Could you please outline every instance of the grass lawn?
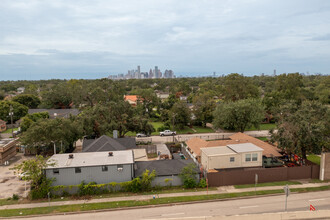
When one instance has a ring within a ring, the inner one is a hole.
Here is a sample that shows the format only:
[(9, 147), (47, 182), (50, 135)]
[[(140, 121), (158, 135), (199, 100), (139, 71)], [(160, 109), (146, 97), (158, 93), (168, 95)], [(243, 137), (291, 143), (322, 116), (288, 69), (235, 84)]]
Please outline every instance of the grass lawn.
[(195, 126), (192, 128), (198, 132), (196, 133), (213, 133), (214, 131), (212, 128), (199, 126)]
[[(152, 191), (135, 193), (131, 192), (114, 192), (105, 194), (97, 195), (90, 196), (90, 199), (111, 198), (120, 197), (125, 197), (143, 195), (148, 195), (176, 193), (187, 192), (200, 192), (207, 191), (207, 189), (205, 188), (198, 188), (186, 189), (182, 187), (178, 186), (174, 186), (167, 188), (153, 189)], [(14, 200), (10, 198), (6, 199), (0, 199), (0, 206), (16, 204), (20, 204), (39, 203), (48, 202), (48, 199), (44, 199), (30, 200), (26, 199), (22, 200)], [(67, 196), (67, 197), (60, 198), (60, 197), (51, 199), (51, 202), (64, 201), (68, 201), (81, 199), (82, 200), (86, 198), (87, 197), (71, 196)], [(217, 190), (217, 187), (209, 187), (208, 189), (209, 191), (213, 191)]]
[(273, 128), (276, 128), (276, 124), (272, 123), (266, 124), (262, 123), (261, 125), (260, 123), (260, 128), (258, 129), (253, 126), (250, 128), (248, 128), (244, 131), (248, 131), (263, 130), (269, 130)]
[[(261, 183), (257, 184), (256, 187), (260, 187), (273, 186), (283, 186), (287, 184), (288, 185), (297, 185), (301, 184), (300, 182), (296, 181), (279, 181), (281, 182), (277, 182)], [(234, 186), (236, 189), (249, 188), (255, 187), (255, 185), (256, 184), (247, 184), (243, 185), (236, 185)]]
[[(7, 131), (1, 132), (2, 133), (11, 133), (12, 131), (11, 127), (10, 129), (5, 130)], [(17, 131), (18, 131), (18, 128), (15, 128), (12, 130)]]
[[(60, 206), (42, 207), (34, 208), (16, 209), (12, 209), (0, 210), (0, 217), (23, 216), (56, 213), (74, 212), (95, 210), (110, 209), (126, 207), (136, 207), (141, 206), (156, 205), (187, 202), (196, 201), (201, 201), (232, 198), (245, 197), (259, 195), (280, 194), (284, 193), (283, 188), (279, 190), (266, 190), (254, 192), (255, 191), (236, 193), (217, 194), (207, 195), (190, 196), (174, 197), (161, 198), (146, 200), (140, 200), (118, 201), (112, 202), (94, 203), (84, 204), (66, 205)], [(313, 187), (305, 188), (291, 189), (291, 192), (308, 192), (330, 190), (330, 184), (329, 186)]]
[(320, 162), (321, 158), (317, 155), (308, 155), (307, 158), (308, 160), (316, 164), (320, 165)]

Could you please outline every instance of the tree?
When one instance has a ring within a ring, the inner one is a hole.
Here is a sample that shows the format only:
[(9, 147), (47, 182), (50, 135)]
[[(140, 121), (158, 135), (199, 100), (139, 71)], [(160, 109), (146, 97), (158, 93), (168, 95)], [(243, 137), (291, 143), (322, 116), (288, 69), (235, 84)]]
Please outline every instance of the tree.
[(20, 127), (22, 132), (26, 131), (32, 124), (40, 119), (48, 119), (49, 117), (49, 113), (47, 112), (41, 112), (37, 113), (29, 114), (25, 116), (21, 119)]
[(330, 112), (329, 108), (315, 101), (305, 101), (300, 105), (292, 102), (282, 106), (276, 114), (278, 132), (272, 132), (271, 138), (272, 142), (276, 142), (279, 148), (285, 150), (289, 153), (294, 153), (302, 156), (302, 158), (306, 159), (306, 154), (311, 153), (320, 153), (322, 149), (330, 149), (330, 144), (329, 130)]
[(81, 132), (77, 123), (71, 119), (59, 118), (54, 119), (49, 119), (39, 120), (31, 125), (22, 135), (20, 139), (21, 143), (26, 146), (37, 149), (41, 153), (46, 154), (53, 151), (53, 144), (55, 143), (56, 146), (59, 147), (61, 146), (63, 151), (73, 148), (73, 143), (78, 140), (81, 136)]
[(250, 78), (244, 76), (237, 73), (232, 73), (224, 78), (224, 84), (222, 88), (223, 92), (222, 93), (226, 101), (236, 101), (241, 99), (252, 98), (258, 98), (260, 94), (258, 87), (253, 84)]
[(230, 130), (234, 130), (244, 132), (246, 128), (250, 128), (253, 124), (256, 128), (259, 128), (259, 123), (263, 120), (264, 116), (264, 109), (260, 101), (255, 99), (246, 99), (244, 100), (240, 100), (236, 102), (232, 102), (224, 103), (219, 104), (214, 112), (214, 117), (213, 124), (215, 128), (224, 128)]
[(180, 174), (179, 175), (179, 176), (181, 179), (185, 188), (193, 188), (197, 186), (197, 180), (196, 175), (198, 174), (196, 170), (196, 165), (194, 163), (190, 163), (182, 169)]
[(303, 76), (298, 73), (292, 73), (288, 74), (282, 74), (276, 77), (275, 87), (276, 91), (280, 92), (284, 99), (289, 100), (301, 100), (302, 96), (301, 91), (303, 87), (302, 77)]
[(154, 116), (153, 115), (153, 110), (156, 106), (157, 110), (159, 108), (160, 100), (152, 89), (143, 89), (137, 91), (138, 99), (139, 99), (138, 102), (137, 108), (140, 108), (141, 114), (146, 115), (147, 115), (150, 117)]
[(174, 126), (180, 128), (178, 129), (182, 129), (191, 122), (191, 112), (189, 108), (188, 107), (187, 103), (181, 102), (176, 102), (171, 109), (170, 114), (170, 118), (173, 125), (174, 123)]
[(149, 191), (151, 188), (151, 184), (154, 179), (155, 179), (156, 175), (156, 171), (154, 169), (151, 173), (149, 170), (145, 170), (145, 171), (140, 178), (141, 180), (141, 191)]
[(317, 86), (315, 90), (316, 90), (316, 96), (318, 97), (319, 101), (323, 103), (324, 104), (330, 104), (330, 76), (326, 76), (326, 78)]
[(37, 108), (40, 103), (40, 100), (37, 96), (29, 94), (21, 94), (17, 96), (16, 96), (11, 100), (14, 101), (26, 106), (31, 109)]
[(11, 120), (11, 119), (9, 115), (10, 110), (10, 106), (14, 107), (13, 108), (13, 120), (14, 122), (18, 120), (22, 117), (26, 115), (28, 112), (28, 107), (17, 102), (9, 101), (0, 101), (0, 119), (8, 122), (9, 124)]
[(26, 181), (29, 181), (31, 185), (31, 189), (32, 199), (37, 198), (42, 198), (46, 197), (47, 193), (50, 192), (50, 189), (52, 181), (51, 179), (46, 179), (46, 177), (44, 173), (44, 169), (55, 164), (53, 161), (49, 161), (48, 158), (46, 158), (40, 155), (35, 155), (37, 156), (31, 159), (27, 160), (26, 160), (21, 163), (17, 165), (15, 165), (13, 169), (17, 172), (21, 174), (25, 174), (21, 178)]
[(204, 93), (199, 95), (198, 95), (193, 98), (193, 113), (195, 117), (194, 122), (194, 124), (199, 125), (206, 126), (206, 123), (211, 123), (213, 119), (213, 112), (215, 109), (216, 105), (212, 95), (208, 93)]
[(41, 105), (46, 108), (53, 108), (60, 109), (71, 108), (72, 101), (72, 97), (70, 93), (70, 91), (65, 83), (58, 83), (52, 87), (47, 91), (43, 91), (41, 94), (42, 99), (42, 103)]
[(54, 162), (48, 161), (48, 158), (44, 157), (40, 155), (36, 155), (34, 158), (26, 160), (19, 164), (14, 166), (13, 170), (18, 173), (21, 174), (25, 173), (22, 175), (22, 179), (27, 181), (31, 181), (31, 186), (33, 187), (37, 187), (44, 176), (43, 170), (49, 166), (54, 165)]
[(134, 108), (127, 102), (123, 101), (111, 102), (104, 104), (98, 104), (91, 108), (85, 110), (78, 116), (78, 120), (83, 130), (83, 134), (89, 136), (93, 136), (98, 137), (105, 134), (114, 132), (112, 131), (117, 129), (119, 137), (124, 137), (128, 131), (138, 132), (142, 132), (150, 133), (154, 131), (152, 126), (148, 122), (142, 115), (137, 115)]

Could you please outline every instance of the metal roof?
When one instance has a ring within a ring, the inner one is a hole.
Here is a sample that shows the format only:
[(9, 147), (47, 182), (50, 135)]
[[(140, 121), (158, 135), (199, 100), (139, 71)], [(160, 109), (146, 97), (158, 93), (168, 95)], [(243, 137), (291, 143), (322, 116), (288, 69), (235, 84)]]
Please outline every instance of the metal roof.
[(226, 146), (221, 146), (219, 147), (203, 148), (201, 148), (201, 151), (205, 153), (208, 156), (226, 155), (233, 155), (238, 154)]
[(227, 145), (228, 147), (229, 148), (238, 153), (254, 152), (257, 151), (263, 151), (263, 149), (251, 143), (243, 143), (241, 144), (233, 144)]
[(55, 154), (49, 159), (49, 163), (55, 163), (55, 166), (49, 166), (45, 169), (60, 168), (80, 167), (95, 166), (107, 165), (128, 164), (134, 164), (133, 154), (132, 150), (126, 150), (124, 151), (112, 151), (113, 156), (109, 156), (109, 152), (90, 152), (76, 153), (72, 153), (73, 157), (71, 160), (69, 157), (70, 154)]

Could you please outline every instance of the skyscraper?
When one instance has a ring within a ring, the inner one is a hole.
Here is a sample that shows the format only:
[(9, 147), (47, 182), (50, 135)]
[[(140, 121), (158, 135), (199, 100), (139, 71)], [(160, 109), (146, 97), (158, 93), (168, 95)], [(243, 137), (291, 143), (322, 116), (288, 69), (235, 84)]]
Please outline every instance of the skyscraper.
[(137, 67), (137, 73), (139, 80), (141, 77), (141, 72), (139, 64)]
[(158, 66), (155, 66), (155, 78), (159, 78), (159, 71)]

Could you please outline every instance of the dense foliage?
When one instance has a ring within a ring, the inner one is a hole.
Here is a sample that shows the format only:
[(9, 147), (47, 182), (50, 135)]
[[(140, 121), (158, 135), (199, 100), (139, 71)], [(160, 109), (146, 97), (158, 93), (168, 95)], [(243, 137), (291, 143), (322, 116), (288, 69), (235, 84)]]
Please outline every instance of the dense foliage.
[[(232, 130), (243, 131), (252, 126), (258, 127), (262, 121), (277, 122), (278, 126), (282, 126), (279, 116), (283, 106), (289, 103), (296, 106), (300, 106), (304, 103), (310, 101), (321, 103), (326, 106), (330, 104), (330, 75), (304, 75), (297, 73), (282, 74), (275, 76), (268, 76), (264, 75), (249, 77), (234, 73), (219, 77), (160, 79), (141, 79), (119, 80), (115, 81), (107, 79), (85, 80), (51, 80), (29, 81), (0, 81), (0, 100), (4, 99), (0, 104), (0, 119), (10, 122), (9, 107), (13, 105), (14, 117), (14, 122), (23, 117), (21, 126), (23, 131), (22, 139), (30, 146), (34, 146), (42, 149), (49, 150), (51, 146), (50, 142), (40, 141), (33, 135), (40, 131), (43, 135), (42, 129), (50, 131), (47, 127), (48, 120), (43, 124), (44, 117), (35, 118), (24, 117), (27, 113), (27, 107), (33, 108), (37, 106), (41, 108), (77, 108), (81, 111), (80, 115), (67, 121), (69, 129), (68, 133), (69, 139), (65, 141), (58, 137), (52, 137), (58, 146), (65, 143), (65, 149), (70, 148), (73, 141), (84, 136), (91, 137), (98, 137), (104, 134), (112, 135), (113, 130), (118, 130), (120, 138), (135, 131), (150, 134), (155, 130), (150, 122), (160, 122), (159, 131), (171, 128), (173, 124), (176, 130), (188, 129), (186, 126), (205, 126), (209, 123), (213, 123), (215, 127)], [(130, 106), (124, 99), (124, 95), (137, 95), (138, 101), (136, 106)], [(56, 136), (62, 135), (61, 126), (56, 125)], [(18, 87), (25, 87), (24, 93), (19, 95), (16, 91)], [(316, 129), (321, 129), (323, 123), (315, 123)], [(295, 126), (303, 126), (304, 121), (297, 121)], [(168, 98), (162, 99), (159, 94), (168, 94)], [(289, 130), (291, 136), (295, 131)], [(299, 141), (303, 140), (301, 135)], [(322, 120), (318, 118), (314, 120)]]
[(299, 105), (295, 103), (289, 103), (280, 107), (278, 114), (276, 114), (278, 131), (272, 133), (272, 141), (277, 143), (278, 147), (283, 149), (291, 153), (300, 154), (305, 160), (307, 154), (312, 153), (319, 154), (323, 148), (323, 150), (330, 150), (330, 137), (329, 133), (330, 121), (330, 111), (328, 107), (314, 101), (305, 101)]
[(264, 117), (264, 110), (260, 100), (252, 99), (244, 99), (234, 102), (225, 102), (218, 105), (214, 113), (214, 120), (213, 124), (215, 128), (224, 128), (229, 130), (233, 130), (237, 131), (244, 132), (246, 128), (250, 128), (252, 126), (258, 128), (260, 123)]

